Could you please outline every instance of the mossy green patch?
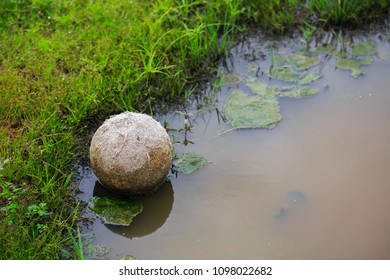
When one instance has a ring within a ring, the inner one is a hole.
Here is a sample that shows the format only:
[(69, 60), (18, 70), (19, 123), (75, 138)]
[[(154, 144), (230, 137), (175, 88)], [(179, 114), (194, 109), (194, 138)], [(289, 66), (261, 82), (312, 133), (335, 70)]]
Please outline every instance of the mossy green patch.
[(126, 226), (131, 224), (134, 218), (143, 211), (143, 207), (142, 203), (138, 202), (128, 199), (123, 199), (111, 197), (95, 197), (92, 201), (93, 205), (91, 208), (97, 216), (103, 219), (105, 224), (120, 225)]
[(366, 66), (372, 63), (372, 58), (368, 57), (363, 57), (365, 58), (338, 58), (336, 66), (338, 68), (351, 71), (351, 75), (356, 78), (359, 76), (364, 74), (364, 72), (359, 68), (362, 66)]
[(186, 175), (196, 172), (203, 168), (209, 162), (204, 156), (194, 153), (185, 153), (181, 154), (175, 154), (173, 161), (173, 164), (178, 172), (180, 172)]
[(320, 59), (316, 57), (311, 57), (299, 54), (297, 55), (288, 57), (288, 60), (293, 66), (296, 70), (305, 70), (310, 68), (320, 63)]
[(275, 127), (277, 122), (281, 121), (282, 117), (279, 113), (279, 105), (277, 100), (275, 97), (251, 96), (240, 90), (234, 90), (225, 105), (225, 115), (230, 124), (236, 129), (251, 128), (266, 128), (270, 129)]
[(376, 47), (376, 43), (372, 41), (367, 41), (365, 42), (359, 42), (352, 45), (350, 52), (350, 54), (355, 55), (375, 55), (377, 52)]

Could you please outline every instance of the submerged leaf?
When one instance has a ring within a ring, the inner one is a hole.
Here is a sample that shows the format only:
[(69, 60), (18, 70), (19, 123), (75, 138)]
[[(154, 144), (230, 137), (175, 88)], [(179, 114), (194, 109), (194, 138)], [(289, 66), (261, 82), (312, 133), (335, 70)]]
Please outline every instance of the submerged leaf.
[(372, 61), (372, 59), (368, 57), (364, 57), (366, 58), (358, 58), (354, 59), (350, 58), (339, 58), (337, 61), (336, 67), (345, 70), (349, 70), (352, 72), (352, 76), (355, 77), (355, 78), (365, 73), (358, 67), (369, 65)]
[(225, 105), (225, 115), (230, 124), (236, 129), (249, 128), (274, 128), (278, 122), (283, 118), (279, 113), (279, 105), (277, 99), (274, 97), (250, 96), (242, 91), (240, 90), (235, 90), (228, 99)]
[(207, 159), (201, 155), (194, 153), (185, 153), (181, 154), (176, 154), (172, 164), (176, 167), (177, 171), (182, 173), (186, 175), (199, 171), (205, 165), (210, 162)]
[(376, 46), (375, 42), (371, 41), (367, 41), (365, 42), (360, 42), (355, 44), (351, 47), (350, 54), (355, 55), (373, 55), (377, 53)]
[(131, 224), (134, 217), (141, 213), (143, 211), (143, 207), (142, 203), (134, 201), (127, 199), (123, 199), (108, 197), (95, 197), (93, 200), (93, 207), (91, 208), (95, 213), (98, 216), (103, 219), (105, 224), (120, 225), (124, 225), (126, 226)]
[(305, 70), (310, 68), (314, 66), (319, 64), (320, 62), (319, 58), (314, 58), (303, 55), (294, 55), (296, 56), (292, 56), (288, 57), (288, 60), (293, 66), (296, 70)]

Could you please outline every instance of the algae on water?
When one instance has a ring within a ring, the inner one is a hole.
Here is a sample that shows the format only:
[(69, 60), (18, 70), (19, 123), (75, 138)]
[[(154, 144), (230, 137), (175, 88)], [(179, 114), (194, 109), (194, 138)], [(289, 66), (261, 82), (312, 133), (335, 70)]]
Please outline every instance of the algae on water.
[(124, 199), (109, 197), (95, 197), (92, 201), (93, 205), (91, 208), (97, 216), (99, 216), (103, 220), (105, 224), (120, 225), (127, 226), (131, 224), (134, 218), (143, 211), (143, 207), (142, 203), (134, 201), (128, 199)]
[(317, 65), (320, 63), (320, 59), (316, 57), (311, 57), (303, 55), (298, 55), (300, 54), (297, 55), (288, 57), (288, 60), (293, 66), (296, 70), (305, 70)]
[(270, 68), (269, 75), (272, 79), (273, 78), (288, 82), (297, 82), (302, 76), (302, 74), (294, 70), (294, 68), (290, 66), (285, 66), (281, 67), (275, 67), (271, 69)]
[(345, 70), (350, 70), (353, 77), (356, 78), (359, 76), (364, 74), (364, 72), (359, 68), (362, 66), (366, 66), (370, 64), (373, 60), (369, 57), (365, 57), (363, 58), (338, 58), (337, 61), (336, 67)]
[(185, 153), (181, 154), (175, 154), (173, 161), (173, 165), (175, 166), (177, 171), (182, 173), (186, 175), (196, 172), (203, 168), (209, 162), (206, 158), (201, 155), (194, 153)]
[(310, 72), (308, 73), (307, 73), (299, 80), (297, 82), (298, 85), (305, 85), (313, 82), (321, 78), (323, 76), (319, 73), (315, 72)]
[(280, 88), (278, 92), (277, 93), (278, 96), (284, 97), (299, 98), (308, 97), (314, 95), (318, 93), (318, 90), (314, 88), (307, 87), (303, 87), (293, 86), (294, 87), (290, 87)]
[(271, 87), (266, 83), (259, 80), (253, 79), (247, 79), (245, 82), (246, 85), (250, 88), (251, 88), (252, 92), (258, 95), (263, 96), (274, 96), (275, 94), (275, 92), (273, 88)]
[(274, 97), (251, 96), (240, 90), (234, 90), (225, 105), (225, 115), (230, 124), (236, 129), (251, 128), (266, 128), (270, 129), (275, 127), (277, 122), (281, 121), (282, 117), (279, 113), (279, 105), (277, 99)]
[(360, 42), (352, 45), (350, 52), (350, 54), (355, 55), (374, 55), (377, 53), (376, 46), (375, 42), (371, 41), (367, 41), (365, 42)]

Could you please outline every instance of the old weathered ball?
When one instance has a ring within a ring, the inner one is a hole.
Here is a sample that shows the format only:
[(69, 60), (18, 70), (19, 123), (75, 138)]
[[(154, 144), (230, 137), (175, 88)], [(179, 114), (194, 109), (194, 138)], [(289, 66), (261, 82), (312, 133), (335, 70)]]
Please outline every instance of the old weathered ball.
[(130, 112), (125, 112), (108, 118), (97, 130), (93, 136), (90, 147), (90, 156), (91, 166), (99, 180), (106, 188), (116, 192), (134, 195), (148, 193), (157, 187), (163, 182), (169, 171), (172, 165), (172, 145), (168, 134), (161, 124), (148, 115)]

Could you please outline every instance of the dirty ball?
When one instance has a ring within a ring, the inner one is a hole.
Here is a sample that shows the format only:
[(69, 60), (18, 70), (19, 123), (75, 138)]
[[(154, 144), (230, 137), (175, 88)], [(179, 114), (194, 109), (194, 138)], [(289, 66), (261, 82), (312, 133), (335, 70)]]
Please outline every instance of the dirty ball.
[(125, 112), (108, 118), (96, 131), (92, 139), (90, 147), (90, 156), (91, 166), (99, 180), (106, 188), (116, 192), (133, 195), (147, 193), (154, 190), (163, 182), (169, 171), (172, 165), (172, 145), (168, 134), (161, 124), (148, 115), (130, 112)]

